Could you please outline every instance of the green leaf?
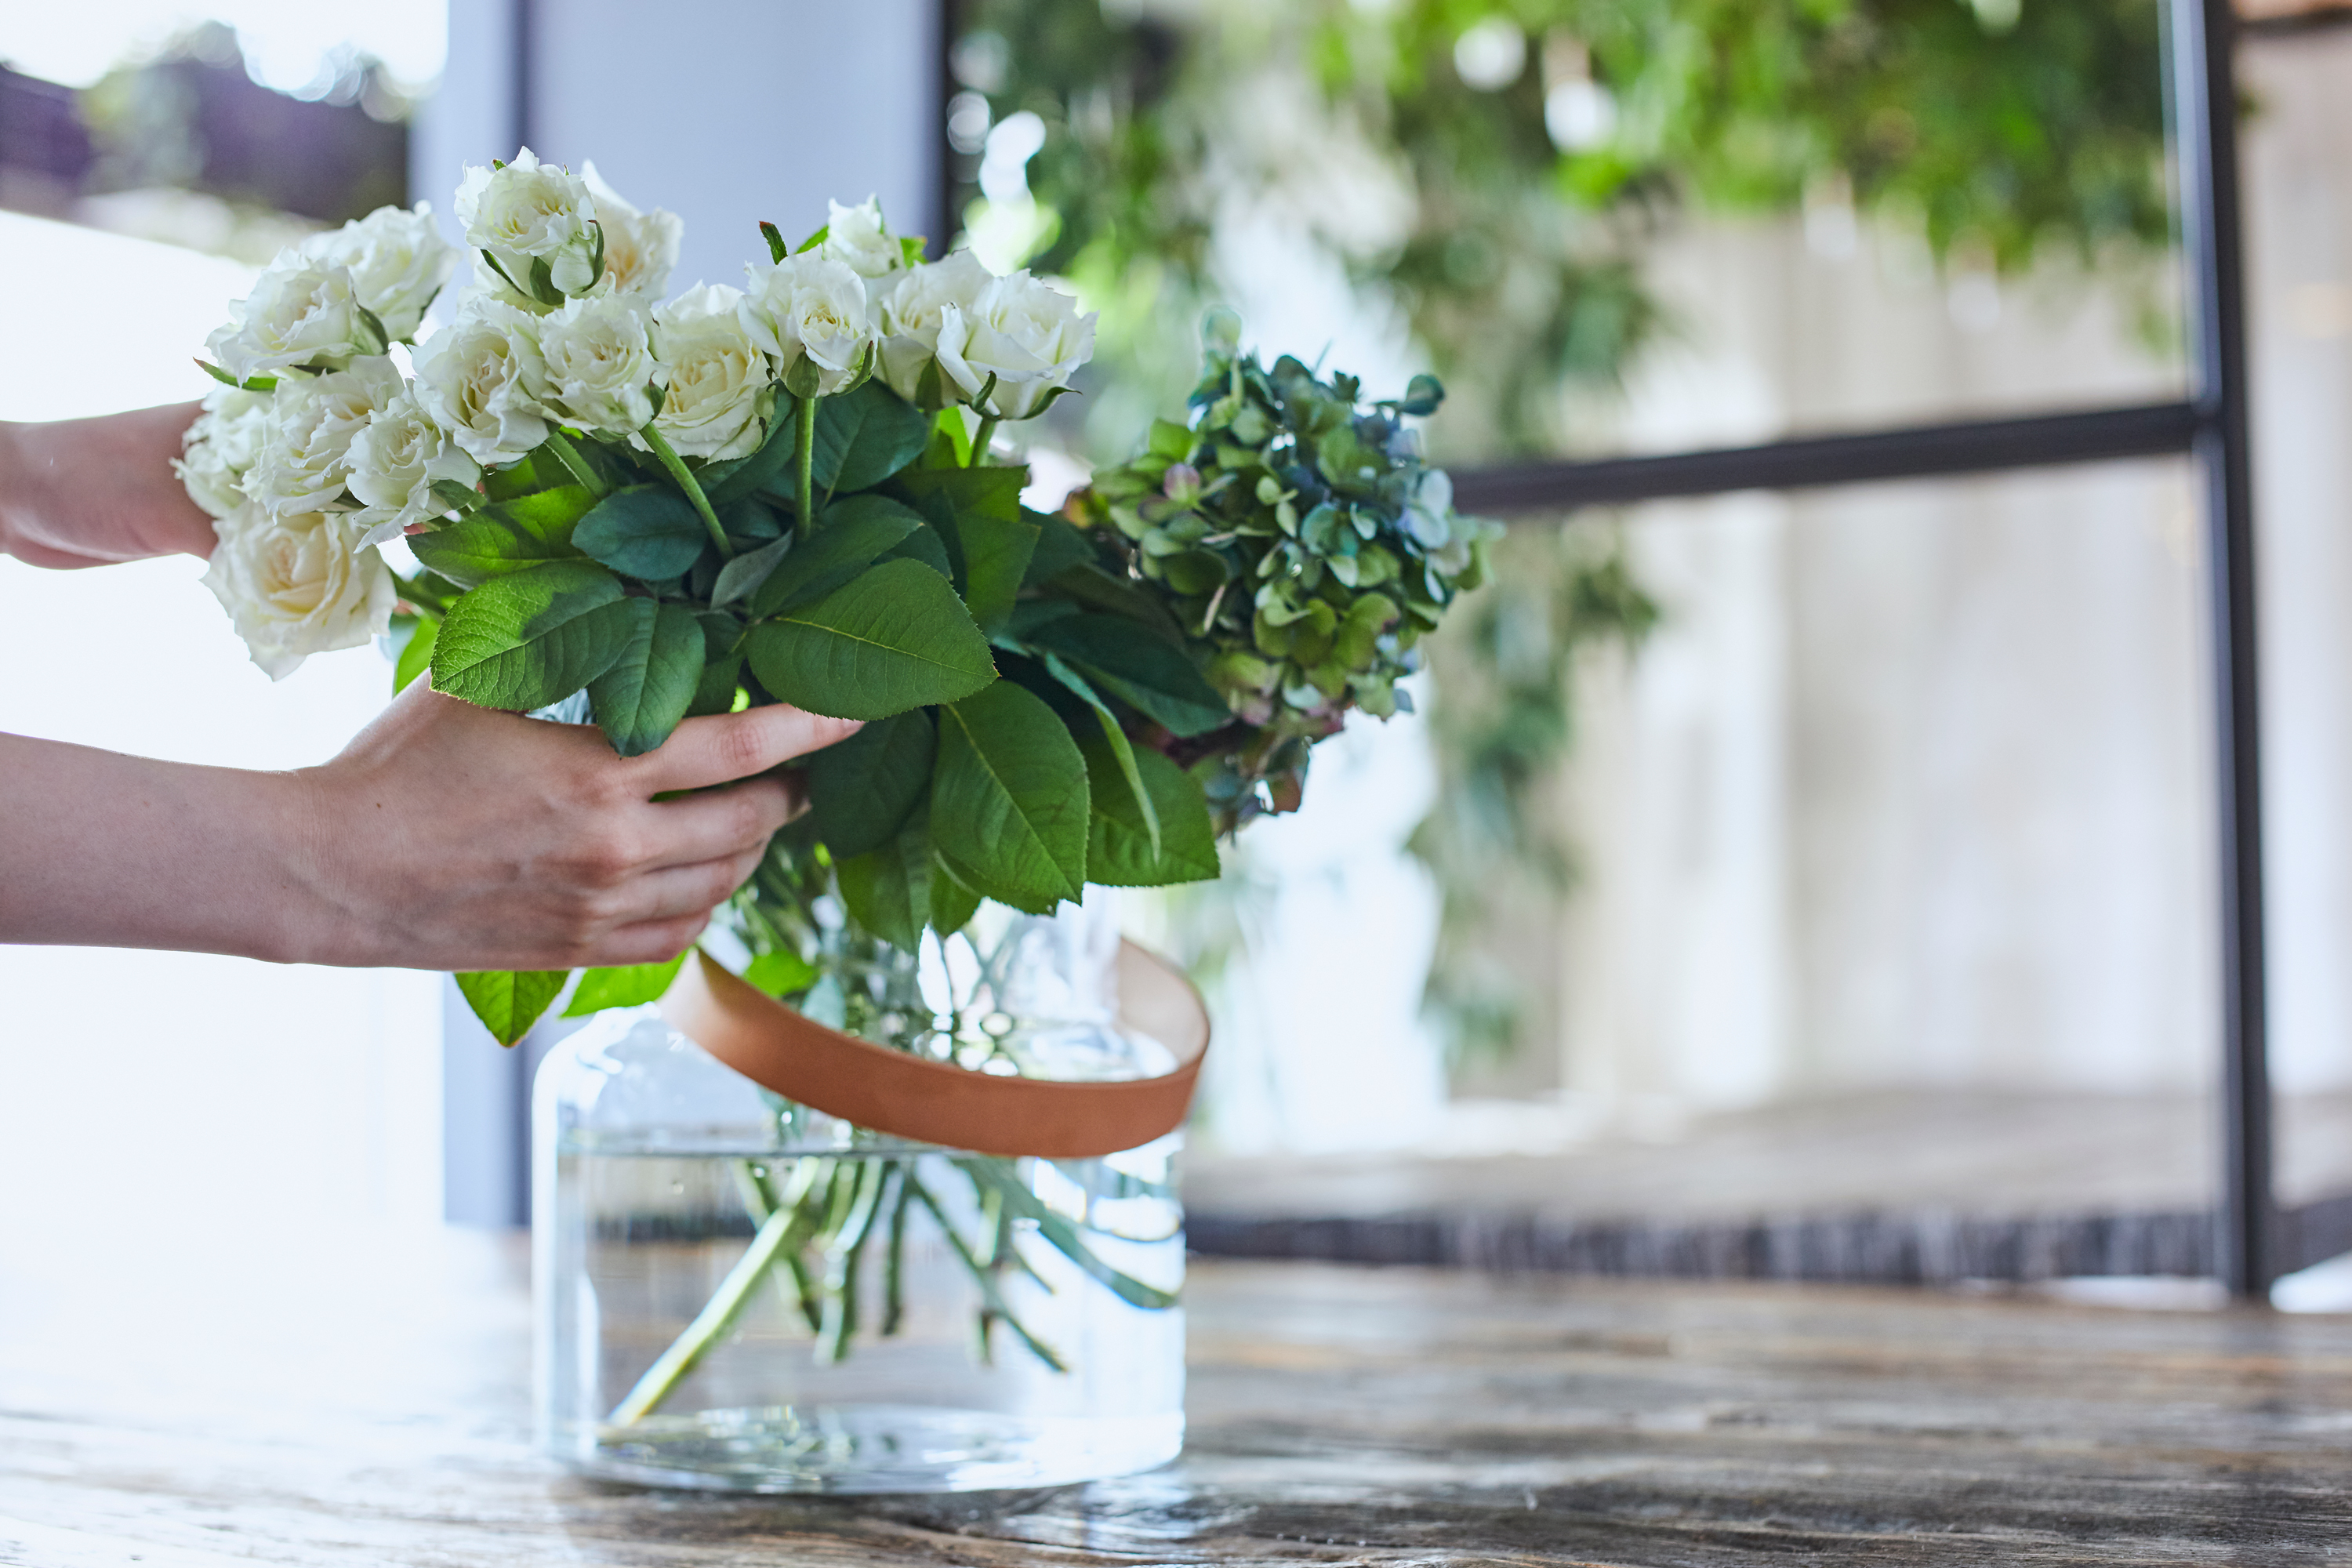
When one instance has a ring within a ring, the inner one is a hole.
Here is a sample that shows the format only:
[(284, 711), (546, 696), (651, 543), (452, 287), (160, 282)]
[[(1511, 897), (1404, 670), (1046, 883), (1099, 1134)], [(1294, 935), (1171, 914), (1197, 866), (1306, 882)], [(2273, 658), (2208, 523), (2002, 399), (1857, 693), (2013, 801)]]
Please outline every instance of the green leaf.
[(836, 858), (862, 855), (878, 849), (901, 829), (929, 787), (936, 747), (934, 723), (927, 712), (917, 710), (871, 723), (855, 734), (812, 755), (804, 769), (816, 834)]
[(696, 477), (714, 508), (722, 508), (759, 492), (785, 470), (796, 449), (797, 405), (779, 399), (772, 426), (761, 447), (753, 453), (742, 458), (708, 465)]
[(784, 260), (789, 252), (781, 233), (773, 223), (762, 219), (758, 226), (769, 247), (772, 262), (779, 263)]
[(993, 630), (1004, 624), (1023, 586), (1026, 568), (1040, 538), (1039, 526), (1016, 515), (1009, 521), (986, 511), (958, 511), (954, 521), (965, 568), (964, 600), (982, 629)]
[(474, 1013), (501, 1046), (511, 1047), (523, 1037), (560, 994), (571, 972), (496, 972), (457, 973), (453, 977)]
[[(690, 609), (672, 602), (642, 615), (617, 660), (587, 686), (593, 719), (620, 756), (637, 756), (658, 747), (684, 719), (696, 695), (705, 659), (704, 633)], [(638, 599), (630, 603), (653, 607), (653, 601)]]
[(520, 531), (499, 520), (494, 512), (477, 512), (432, 531), (411, 536), (407, 542), (419, 562), (442, 576), (467, 588), (551, 561), (580, 559), (567, 542), (551, 542)]
[(588, 561), (548, 563), (493, 579), (470, 591), (449, 609), (430, 660), (435, 689), (483, 706), (525, 710), (546, 706), (584, 688), (618, 660), (639, 623), (653, 615), (651, 600), (629, 599), (613, 574)]
[(572, 535), (576, 549), (618, 572), (650, 583), (679, 575), (694, 564), (709, 539), (698, 512), (683, 495), (666, 485), (646, 484), (615, 491), (581, 518)]
[[(1160, 828), (1153, 800), (1146, 789), (1139, 770), (1132, 745), (1115, 716), (1086, 680), (1055, 655), (1039, 649), (1044, 667), (1055, 680), (1086, 702), (1099, 724), (1103, 742), (1110, 748), (1125, 781), (1139, 805), (1153, 856), (1160, 852)], [(1094, 794), (1100, 796), (1100, 785), (1096, 785)]]
[(531, 537), (545, 542), (568, 544), (575, 526), (598, 504), (596, 495), (585, 486), (574, 483), (512, 497), (492, 504), (490, 513), (506, 521)]
[(1034, 646), (1060, 654), (1097, 684), (1181, 737), (1206, 733), (1233, 721), (1232, 712), (1183, 651), (1159, 640), (1144, 628), (1115, 616), (1087, 614), (1055, 620), (1034, 627), (1030, 637)]
[(927, 824), (919, 811), (899, 832), (877, 848), (836, 861), (837, 885), (844, 904), (851, 917), (868, 931), (905, 952), (917, 949), (930, 910), (931, 848)]
[(1094, 562), (1094, 549), (1087, 535), (1062, 517), (1024, 510), (1023, 516), (1039, 528), (1039, 536), (1024, 574), (1024, 587), (1037, 587), (1067, 568)]
[(579, 984), (562, 1015), (566, 1017), (586, 1016), (605, 1009), (635, 1006), (656, 1002), (666, 994), (691, 949), (665, 963), (639, 965), (589, 969), (582, 973)]
[[(485, 471), (483, 479), (484, 492), (491, 501), (502, 501), (536, 491), (545, 487), (546, 482), (540, 474), (533, 457), (528, 454), (511, 465)], [(566, 471), (559, 468), (555, 471), (559, 476)]]
[(765, 545), (735, 557), (721, 567), (712, 590), (710, 604), (716, 609), (751, 595), (761, 585), (793, 545), (793, 537), (787, 534)]
[(982, 468), (939, 469), (928, 468), (910, 469), (898, 475), (893, 488), (901, 489), (918, 504), (936, 496), (953, 510), (959, 519), (967, 514), (977, 514), (1013, 523), (1021, 520), (1020, 494), (1028, 482), (1028, 469), (1015, 467), (988, 467)]
[(275, 389), (278, 378), (271, 376), (256, 376), (241, 381), (225, 369), (199, 358), (194, 363), (209, 375), (226, 385), (256, 393), (266, 393)]
[(814, 487), (827, 493), (862, 490), (893, 476), (920, 454), (931, 433), (932, 420), (878, 381), (869, 381), (854, 391), (822, 400), (816, 418), (812, 469)]
[(954, 934), (969, 923), (982, 901), (982, 895), (959, 879), (954, 869), (934, 851), (930, 879), (929, 919), (932, 928), (943, 937)]
[(393, 689), (395, 696), (427, 669), (439, 630), (439, 624), (434, 620), (419, 618), (399, 654), (395, 663)]
[[(1106, 886), (1145, 887), (1213, 879), (1221, 873), (1213, 820), (1202, 785), (1173, 761), (1148, 746), (1131, 751), (1132, 774), (1106, 742), (1091, 738), (1081, 744), (1093, 790), (1087, 873), (1089, 881)], [(1160, 824), (1156, 844), (1146, 824), (1150, 819)], [(1139, 774), (1140, 791), (1130, 781)]]
[(785, 951), (773, 951), (757, 955), (745, 968), (740, 978), (772, 996), (779, 997), (805, 990), (818, 979), (821, 973), (815, 965), (795, 952)]
[(754, 627), (745, 647), (752, 671), (772, 694), (814, 713), (870, 721), (926, 706), (968, 698), (995, 679), (988, 642), (946, 581), (919, 562), (883, 562), (819, 600)]
[(1114, 576), (1090, 562), (1068, 568), (1052, 577), (1050, 586), (1061, 595), (1078, 603), (1137, 623), (1172, 646), (1180, 646), (1185, 641), (1185, 629), (1179, 625), (1161, 596), (1142, 585)]
[(908, 559), (919, 562), (952, 583), (955, 574), (945, 542), (936, 528), (927, 525), (914, 531), (880, 559)]
[(970, 887), (996, 900), (1035, 913), (1049, 913), (1059, 901), (1081, 897), (1087, 878), (1087, 822), (1090, 802), (1084, 759), (1063, 722), (1043, 700), (1012, 681), (1001, 681), (943, 708), (930, 806), (933, 839)]
[(801, 539), (764, 580), (751, 601), (751, 614), (761, 618), (833, 592), (921, 526), (921, 518), (906, 507), (884, 497), (863, 494), (845, 498), (824, 510), (815, 532)]

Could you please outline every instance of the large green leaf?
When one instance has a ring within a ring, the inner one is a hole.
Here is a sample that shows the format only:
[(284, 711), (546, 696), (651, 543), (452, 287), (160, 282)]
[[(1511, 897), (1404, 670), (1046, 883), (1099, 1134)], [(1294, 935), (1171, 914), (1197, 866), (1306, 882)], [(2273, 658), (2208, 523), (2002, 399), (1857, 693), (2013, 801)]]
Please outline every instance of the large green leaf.
[(751, 599), (751, 613), (762, 618), (834, 591), (922, 526), (922, 518), (903, 505), (884, 497), (862, 494), (846, 498), (825, 510), (814, 533), (799, 539), (764, 576)]
[(837, 884), (844, 905), (857, 923), (905, 952), (917, 948), (931, 906), (929, 881), (932, 872), (930, 840), (926, 822), (919, 812), (878, 848), (837, 861)]
[(960, 879), (956, 872), (934, 849), (929, 885), (929, 917), (931, 927), (943, 937), (954, 934), (969, 923), (982, 901), (982, 895)]
[(488, 509), (490, 512), (535, 538), (551, 543), (567, 542), (575, 525), (597, 505), (597, 497), (583, 485), (568, 484), (509, 499)]
[(1041, 536), (1038, 525), (1017, 516), (1009, 521), (977, 510), (958, 513), (954, 521), (964, 566), (964, 597), (977, 623), (992, 632), (1003, 626), (1024, 584), (1025, 570)]
[(879, 848), (898, 832), (929, 789), (936, 748), (934, 724), (928, 712), (918, 710), (869, 723), (855, 734), (811, 756), (804, 770), (817, 833), (836, 858), (861, 855)]
[(933, 840), (973, 889), (1030, 913), (1048, 913), (1059, 900), (1080, 898), (1086, 880), (1089, 794), (1084, 757), (1061, 721), (1043, 700), (1012, 681), (999, 681), (943, 709), (930, 806)]
[(496, 971), (456, 973), (453, 977), (472, 1010), (500, 1045), (509, 1047), (517, 1043), (553, 1002), (569, 977), (569, 972)]
[(451, 582), (468, 589), (494, 578), (550, 561), (580, 558), (568, 538), (544, 539), (501, 521), (491, 512), (477, 512), (433, 531), (409, 537), (408, 543), (420, 563)]
[(518, 710), (541, 708), (581, 690), (620, 658), (637, 629), (656, 615), (652, 600), (627, 598), (614, 574), (587, 561), (548, 563), (493, 579), (465, 595), (449, 609), (432, 653), (434, 688), (481, 706)]
[(919, 504), (936, 497), (960, 518), (968, 514), (990, 517), (1007, 523), (1021, 521), (1020, 494), (1028, 482), (1028, 469), (1017, 466), (941, 469), (923, 468), (909, 469), (898, 476), (894, 485)]
[(1202, 786), (1171, 759), (1150, 748), (1134, 748), (1129, 760), (1139, 777), (1159, 826), (1156, 847), (1139, 798), (1129, 786), (1128, 770), (1107, 742), (1091, 738), (1080, 745), (1089, 772), (1092, 801), (1087, 873), (1088, 881), (1107, 886), (1146, 887), (1212, 879), (1221, 874), (1213, 820)]
[(682, 952), (677, 957), (662, 963), (589, 969), (583, 972), (562, 1016), (581, 1017), (611, 1008), (635, 1006), (658, 1001), (667, 991), (688, 955)]
[(932, 420), (876, 379), (845, 395), (823, 399), (819, 404), (813, 444), (812, 477), (816, 489), (828, 494), (866, 489), (897, 473), (921, 453), (932, 428)]
[(917, 561), (882, 562), (824, 597), (752, 628), (744, 649), (753, 672), (772, 694), (812, 712), (869, 721), (968, 697), (995, 679), (988, 642), (946, 581)]
[(1233, 721), (1231, 710), (1182, 651), (1161, 641), (1133, 623), (1112, 615), (1087, 614), (1058, 619), (1033, 627), (1029, 637), (1034, 646), (1058, 653), (1099, 686), (1182, 737), (1206, 733)]
[(681, 493), (665, 485), (646, 484), (617, 490), (589, 510), (572, 530), (572, 541), (576, 549), (618, 572), (646, 581), (658, 581), (681, 574), (694, 564), (709, 540), (698, 514)]
[(710, 596), (710, 605), (717, 609), (750, 596), (761, 587), (796, 542), (791, 536), (785, 536), (728, 561), (715, 578)]
[[(1150, 851), (1155, 857), (1161, 851), (1160, 828), (1154, 802), (1139, 771), (1133, 744), (1112, 712), (1087, 681), (1056, 655), (1041, 650), (1044, 668), (1061, 687), (1084, 701), (1096, 718), (1103, 743), (1107, 744), (1135, 802), (1139, 805)], [(1100, 811), (1101, 784), (1093, 785)]]
[(617, 660), (587, 686), (593, 719), (620, 756), (636, 756), (659, 747), (685, 717), (695, 698), (705, 660), (705, 635), (693, 612), (681, 604), (661, 604), (654, 615), (641, 617)]

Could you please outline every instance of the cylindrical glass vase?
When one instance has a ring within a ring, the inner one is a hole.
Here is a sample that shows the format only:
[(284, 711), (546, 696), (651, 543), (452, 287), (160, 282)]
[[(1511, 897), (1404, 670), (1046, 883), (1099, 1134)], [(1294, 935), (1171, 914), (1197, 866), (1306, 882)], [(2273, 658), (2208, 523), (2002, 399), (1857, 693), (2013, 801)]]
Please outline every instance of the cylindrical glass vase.
[[(1171, 1170), (1181, 1134), (1096, 1160), (1003, 1159), (895, 1140), (781, 1099), (713, 1058), (648, 1007), (605, 1014), (561, 1044), (540, 1068), (535, 1095), (534, 1262), (541, 1437), (551, 1456), (583, 1473), (640, 1483), (770, 1492), (929, 1491), (1054, 1485), (1133, 1472), (1173, 1458), (1183, 1436), (1182, 1220)], [(1118, 935), (1099, 911), (1071, 910), (1057, 918), (1001, 920), (986, 939), (927, 940), (919, 976), (900, 977), (963, 1022), (960, 1041), (942, 1026), (927, 1048), (982, 1070), (1069, 1079), (1140, 1079), (1166, 1069), (1165, 1048), (1117, 1026), (1108, 989)]]

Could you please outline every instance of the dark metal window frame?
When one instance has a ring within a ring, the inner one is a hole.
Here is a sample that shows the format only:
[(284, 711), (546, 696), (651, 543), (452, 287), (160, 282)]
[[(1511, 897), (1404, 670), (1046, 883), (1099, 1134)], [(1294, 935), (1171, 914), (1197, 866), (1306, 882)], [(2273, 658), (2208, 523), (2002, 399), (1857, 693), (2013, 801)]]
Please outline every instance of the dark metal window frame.
[(2289, 33), (2352, 19), (2341, 10), (2257, 22), (2240, 21), (2226, 0), (2168, 0), (2170, 89), (2180, 184), (2181, 226), (2191, 314), (2192, 393), (2181, 402), (1878, 430), (1650, 457), (1508, 465), (1457, 475), (1456, 500), (1466, 510), (1509, 515), (1749, 489), (1809, 489), (2167, 455), (2192, 458), (2203, 489), (2218, 829), (2222, 1156), (2217, 1215), (2217, 1272), (2234, 1295), (2263, 1300), (2280, 1271), (2316, 1260), (2285, 1247), (2273, 1184), (2272, 1098), (2267, 1071), (2256, 599), (2234, 62), (2242, 33)]

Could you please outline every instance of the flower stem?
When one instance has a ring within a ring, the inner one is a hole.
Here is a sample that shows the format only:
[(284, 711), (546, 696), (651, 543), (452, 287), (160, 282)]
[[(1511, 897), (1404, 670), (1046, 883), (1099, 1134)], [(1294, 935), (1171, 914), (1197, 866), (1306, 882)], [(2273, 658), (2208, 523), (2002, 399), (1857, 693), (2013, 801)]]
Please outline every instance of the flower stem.
[(640, 433), (661, 463), (685, 492), (702, 521), (712, 542), (722, 560), (731, 560), (735, 552), (709, 500), (693, 475), (652, 423), (648, 422)]
[(445, 602), (418, 584), (394, 575), (397, 597), (411, 605), (422, 617), (439, 622), (447, 609)]
[(599, 501), (608, 496), (609, 489), (572, 443), (569, 436), (560, 428), (551, 427), (546, 444), (555, 454), (558, 459)]
[(814, 532), (814, 432), (819, 398), (812, 395), (797, 398), (796, 451), (795, 456), (797, 520), (802, 537), (805, 540)]
[(1001, 420), (995, 416), (983, 416), (973, 437), (969, 466), (979, 467), (989, 466), (989, 453), (993, 436)]
[(608, 1417), (608, 1425), (622, 1428), (644, 1419), (692, 1372), (700, 1361), (727, 1333), (779, 1258), (796, 1227), (797, 1208), (780, 1206), (761, 1224), (750, 1247), (686, 1331), (654, 1363)]

